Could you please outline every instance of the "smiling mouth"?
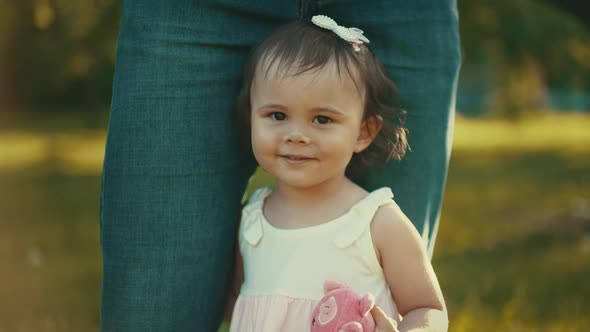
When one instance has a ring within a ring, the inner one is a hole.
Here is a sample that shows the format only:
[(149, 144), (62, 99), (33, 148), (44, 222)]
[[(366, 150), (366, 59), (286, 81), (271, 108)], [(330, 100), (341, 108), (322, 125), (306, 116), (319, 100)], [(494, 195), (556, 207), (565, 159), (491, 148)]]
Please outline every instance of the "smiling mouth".
[(281, 155), (279, 156), (289, 162), (296, 163), (301, 163), (307, 161), (314, 160), (317, 158), (312, 158), (304, 156), (298, 155)]

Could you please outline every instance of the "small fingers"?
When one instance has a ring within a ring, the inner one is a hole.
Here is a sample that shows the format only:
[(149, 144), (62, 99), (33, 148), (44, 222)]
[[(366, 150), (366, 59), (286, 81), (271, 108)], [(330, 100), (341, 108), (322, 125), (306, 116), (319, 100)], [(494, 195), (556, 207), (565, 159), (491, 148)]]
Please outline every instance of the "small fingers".
[(371, 312), (376, 324), (376, 332), (399, 332), (397, 328), (397, 323), (393, 319), (386, 315), (380, 307), (374, 306)]

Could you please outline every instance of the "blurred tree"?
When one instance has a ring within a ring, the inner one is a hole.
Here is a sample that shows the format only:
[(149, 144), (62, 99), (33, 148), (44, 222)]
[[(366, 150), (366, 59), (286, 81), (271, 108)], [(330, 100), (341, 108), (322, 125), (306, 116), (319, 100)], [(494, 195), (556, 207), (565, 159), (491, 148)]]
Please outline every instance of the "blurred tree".
[(590, 28), (590, 10), (588, 1), (582, 0), (548, 0), (549, 3), (562, 10), (567, 12), (581, 20), (586, 26)]
[(570, 15), (562, 11), (557, 11), (551, 6), (544, 2), (529, 0), (499, 0), (492, 2), (459, 1), (459, 6), (464, 60), (463, 71), (472, 73), (462, 76), (472, 79), (490, 80), (490, 92), (487, 105), (489, 112), (503, 116), (517, 117), (523, 113), (546, 104), (547, 87), (562, 87), (581, 90), (590, 88), (590, 37), (586, 28)]
[(92, 109), (103, 107), (109, 103), (119, 16), (119, 4), (111, 0), (88, 0), (82, 1), (52, 0), (29, 0), (25, 1), (3, 1), (2, 16), (6, 16), (12, 24), (0, 24), (0, 46), (2, 50), (0, 84), (0, 105), (2, 109), (11, 108), (33, 108), (37, 109), (76, 108)]

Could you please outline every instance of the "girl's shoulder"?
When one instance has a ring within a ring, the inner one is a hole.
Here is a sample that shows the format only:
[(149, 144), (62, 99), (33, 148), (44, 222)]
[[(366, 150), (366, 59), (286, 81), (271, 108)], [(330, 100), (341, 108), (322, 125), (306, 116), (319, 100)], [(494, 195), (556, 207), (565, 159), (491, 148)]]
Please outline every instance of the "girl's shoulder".
[(391, 236), (405, 236), (409, 232), (418, 234), (418, 233), (415, 227), (397, 204), (392, 200), (391, 204), (388, 204), (379, 206), (374, 215), (371, 224), (371, 230), (376, 236), (374, 237), (379, 238), (379, 235), (390, 240), (391, 240)]
[(372, 238), (375, 246), (380, 252), (387, 251), (390, 253), (394, 253), (405, 256), (419, 255), (425, 248), (425, 244), (416, 228), (395, 202), (381, 206), (376, 212), (371, 223), (370, 229)]

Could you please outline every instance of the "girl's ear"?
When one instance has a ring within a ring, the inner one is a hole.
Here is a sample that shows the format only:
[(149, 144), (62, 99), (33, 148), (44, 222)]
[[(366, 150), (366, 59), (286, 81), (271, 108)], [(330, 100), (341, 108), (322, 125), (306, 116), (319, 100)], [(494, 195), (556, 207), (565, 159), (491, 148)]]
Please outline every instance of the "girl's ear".
[(362, 122), (359, 135), (355, 144), (354, 152), (359, 153), (366, 149), (372, 142), (378, 133), (381, 129), (383, 125), (383, 119), (380, 115), (376, 115), (368, 118)]

